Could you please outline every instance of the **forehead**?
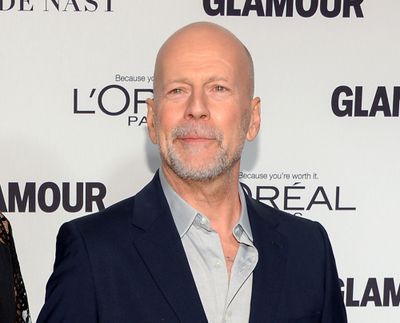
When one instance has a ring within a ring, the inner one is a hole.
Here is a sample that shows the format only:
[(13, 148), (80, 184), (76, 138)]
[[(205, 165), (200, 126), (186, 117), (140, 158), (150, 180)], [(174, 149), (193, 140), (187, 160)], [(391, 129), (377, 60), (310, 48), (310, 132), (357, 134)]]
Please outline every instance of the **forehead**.
[(162, 47), (157, 57), (156, 66), (156, 74), (159, 73), (159, 77), (166, 77), (170, 74), (177, 76), (176, 73), (191, 73), (199, 76), (203, 73), (208, 74), (213, 72), (217, 74), (224, 73), (235, 75), (241, 70), (248, 69), (248, 61), (245, 50), (242, 44), (232, 35), (222, 32), (213, 33), (209, 30), (192, 30), (172, 36)]
[(234, 58), (217, 52), (205, 52), (201, 53), (197, 52), (180, 52), (180, 55), (168, 55), (160, 66), (160, 76), (164, 83), (170, 80), (183, 79), (199, 79), (203, 80), (214, 79), (220, 79), (231, 80), (239, 75), (239, 65)]

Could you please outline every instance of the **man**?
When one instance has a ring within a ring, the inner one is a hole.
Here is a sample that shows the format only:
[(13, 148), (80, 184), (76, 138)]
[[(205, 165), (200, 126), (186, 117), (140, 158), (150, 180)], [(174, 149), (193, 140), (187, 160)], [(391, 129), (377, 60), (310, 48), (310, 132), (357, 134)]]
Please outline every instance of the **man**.
[(295, 217), (273, 209), (246, 196), (238, 182), (241, 153), (245, 140), (254, 140), (260, 127), (260, 99), (253, 96), (253, 66), (251, 56), (244, 46), (232, 33), (217, 25), (209, 23), (195, 23), (180, 29), (163, 44), (157, 56), (154, 75), (154, 99), (148, 101), (148, 129), (151, 141), (159, 146), (162, 164), (160, 169), (149, 184), (135, 196), (94, 215), (75, 220), (63, 225), (58, 235), (57, 252), (54, 271), (47, 285), (46, 301), (37, 322), (105, 322), (109, 323), (138, 322), (195, 323), (199, 322), (306, 323), (342, 323), (346, 321), (333, 254), (325, 231), (318, 223)]

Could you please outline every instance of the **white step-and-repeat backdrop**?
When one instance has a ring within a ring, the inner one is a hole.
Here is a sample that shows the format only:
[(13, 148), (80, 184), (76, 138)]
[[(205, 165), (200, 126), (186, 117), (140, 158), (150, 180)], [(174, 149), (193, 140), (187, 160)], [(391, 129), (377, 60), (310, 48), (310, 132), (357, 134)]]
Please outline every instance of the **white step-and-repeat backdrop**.
[(0, 0), (0, 209), (11, 221), (34, 321), (44, 301), (45, 284), (52, 270), (57, 230), (63, 222), (99, 210), (135, 193), (151, 178), (159, 163), (158, 153), (147, 138), (144, 100), (152, 94), (153, 61), (160, 44), (179, 27), (195, 21), (212, 21), (227, 27), (247, 45), (253, 56), (256, 69), (256, 94), (262, 98), (262, 127), (258, 139), (245, 148), (241, 179), (252, 196), (270, 205), (322, 223), (329, 233), (336, 257), (350, 323), (400, 323), (399, 189), (400, 175), (400, 77), (400, 1), (324, 0), (184, 0), (153, 1), (85, 0)]

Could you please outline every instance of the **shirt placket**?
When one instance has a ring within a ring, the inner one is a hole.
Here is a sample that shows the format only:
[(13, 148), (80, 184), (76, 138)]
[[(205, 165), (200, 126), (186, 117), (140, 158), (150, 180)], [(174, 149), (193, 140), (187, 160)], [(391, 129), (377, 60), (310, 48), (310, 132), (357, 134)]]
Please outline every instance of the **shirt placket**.
[(210, 273), (209, 288), (214, 291), (215, 309), (215, 316), (216, 320), (210, 321), (210, 323), (218, 323), (223, 322), (224, 314), (225, 313), (224, 308), (225, 308), (228, 291), (228, 276), (225, 263), (224, 256), (220, 240), (217, 232), (212, 229), (208, 219), (203, 216), (196, 216), (196, 225), (203, 234), (207, 235), (206, 242), (204, 246), (205, 258)]
[(233, 265), (231, 275), (226, 302), (224, 313), (224, 318), (223, 322), (226, 323), (234, 322), (235, 317), (234, 310), (241, 310), (234, 305), (234, 300), (240, 289), (246, 281), (250, 276), (253, 271), (258, 260), (258, 254), (256, 248), (252, 245), (251, 241), (247, 239), (247, 235), (243, 234), (243, 230), (239, 230), (238, 231), (236, 227), (234, 232), (235, 236), (240, 242), (239, 249)]

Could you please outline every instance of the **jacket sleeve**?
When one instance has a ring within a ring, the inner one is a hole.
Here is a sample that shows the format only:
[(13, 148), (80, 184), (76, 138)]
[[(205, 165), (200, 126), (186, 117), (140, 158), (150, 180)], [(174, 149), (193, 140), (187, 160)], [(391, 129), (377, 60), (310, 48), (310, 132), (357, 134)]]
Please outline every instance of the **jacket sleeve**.
[(339, 280), (335, 261), (334, 256), (330, 242), (327, 234), (325, 230), (322, 225), (318, 224), (320, 229), (325, 247), (325, 294), (324, 301), (323, 310), (321, 318), (321, 323), (347, 323), (347, 317), (342, 295), (340, 289)]
[(58, 323), (62, 322), (69, 323), (93, 323), (97, 322), (97, 315), (94, 285), (88, 253), (82, 236), (75, 224), (71, 222), (62, 225), (57, 236), (56, 255), (54, 270), (46, 286), (46, 292), (45, 303), (38, 317), (37, 323)]

